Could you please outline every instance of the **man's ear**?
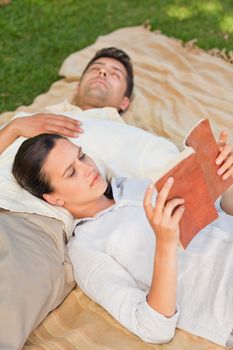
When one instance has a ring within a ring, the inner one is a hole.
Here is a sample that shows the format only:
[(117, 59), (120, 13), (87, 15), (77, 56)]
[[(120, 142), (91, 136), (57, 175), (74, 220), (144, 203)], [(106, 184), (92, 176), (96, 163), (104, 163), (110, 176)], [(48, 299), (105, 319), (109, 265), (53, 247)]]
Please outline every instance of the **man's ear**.
[(124, 96), (121, 102), (119, 110), (124, 111), (126, 111), (128, 108), (130, 104), (130, 99), (126, 96)]
[(55, 194), (43, 194), (43, 196), (44, 200), (50, 204), (58, 206), (62, 206), (60, 207), (64, 206), (64, 201), (62, 199), (58, 198), (57, 198)]
[(75, 93), (78, 94), (79, 92), (79, 84), (81, 83), (78, 82), (75, 89)]

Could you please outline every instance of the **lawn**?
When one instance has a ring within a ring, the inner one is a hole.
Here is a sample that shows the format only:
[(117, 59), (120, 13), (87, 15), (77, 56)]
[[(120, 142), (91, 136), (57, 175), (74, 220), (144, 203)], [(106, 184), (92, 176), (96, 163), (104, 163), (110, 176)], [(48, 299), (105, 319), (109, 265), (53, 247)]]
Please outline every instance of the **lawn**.
[(229, 52), (233, 47), (233, 0), (186, 0), (127, 0), (47, 0), (12, 0), (9, 5), (0, 7), (0, 112), (13, 109), (22, 104), (30, 104), (37, 95), (48, 90), (52, 82), (58, 80), (58, 69), (66, 56), (92, 43), (100, 35), (105, 34), (121, 27), (139, 25), (145, 22), (150, 22), (153, 30), (159, 29), (166, 35), (187, 41), (196, 38), (198, 46), (205, 49), (217, 48), (221, 49), (225, 48)]

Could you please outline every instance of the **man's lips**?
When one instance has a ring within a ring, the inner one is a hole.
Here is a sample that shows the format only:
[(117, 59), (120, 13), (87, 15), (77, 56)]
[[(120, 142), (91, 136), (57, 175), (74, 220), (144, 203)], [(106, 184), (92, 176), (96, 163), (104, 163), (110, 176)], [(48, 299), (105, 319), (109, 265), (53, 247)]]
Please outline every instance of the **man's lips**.
[(94, 186), (99, 180), (100, 179), (100, 175), (98, 172), (94, 177), (91, 183), (90, 187)]
[(90, 85), (97, 84), (104, 85), (102, 86), (108, 87), (108, 84), (105, 80), (101, 79), (94, 79), (90, 81)]

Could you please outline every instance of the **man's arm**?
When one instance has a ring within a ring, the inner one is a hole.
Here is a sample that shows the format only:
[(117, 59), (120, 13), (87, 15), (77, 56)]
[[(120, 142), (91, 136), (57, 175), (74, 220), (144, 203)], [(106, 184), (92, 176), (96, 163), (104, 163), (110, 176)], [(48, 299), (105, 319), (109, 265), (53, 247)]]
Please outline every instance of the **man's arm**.
[(62, 115), (46, 113), (41, 113), (30, 116), (16, 118), (12, 120), (0, 130), (0, 154), (12, 143), (19, 137), (22, 136), (27, 138), (32, 137), (38, 134), (45, 133), (56, 133), (61, 134), (68, 137), (77, 137), (79, 133), (82, 133), (81, 124), (80, 122), (76, 120)]

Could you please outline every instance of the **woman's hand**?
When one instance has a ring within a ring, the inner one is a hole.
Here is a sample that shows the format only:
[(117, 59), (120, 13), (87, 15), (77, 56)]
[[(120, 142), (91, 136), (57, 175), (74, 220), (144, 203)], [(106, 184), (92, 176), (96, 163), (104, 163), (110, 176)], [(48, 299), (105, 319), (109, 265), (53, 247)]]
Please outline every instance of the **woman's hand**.
[(233, 176), (233, 154), (232, 147), (229, 143), (228, 145), (227, 142), (228, 135), (226, 132), (222, 131), (220, 134), (218, 142), (220, 152), (217, 158), (216, 159), (216, 164), (220, 166), (218, 170), (217, 169), (217, 174), (221, 176), (223, 180), (227, 179), (231, 176)]
[[(223, 180), (225, 180), (229, 178), (229, 177), (233, 177), (233, 155), (232, 146), (228, 144), (227, 143), (228, 134), (226, 132), (222, 131), (220, 134), (218, 142), (220, 152), (217, 158), (216, 159), (216, 164), (221, 166), (217, 169), (217, 174), (222, 177)], [(233, 215), (233, 185), (225, 191), (222, 195), (221, 200), (221, 206), (224, 211), (229, 215)]]
[(156, 236), (157, 244), (161, 243), (165, 245), (177, 245), (179, 241), (179, 233), (180, 235), (179, 223), (183, 214), (184, 210), (184, 200), (181, 198), (175, 198), (167, 201), (168, 194), (173, 184), (174, 180), (173, 178), (169, 178), (162, 188), (158, 194), (156, 202), (155, 207), (153, 207), (151, 202), (152, 196), (154, 190), (154, 186), (150, 185), (147, 190), (144, 199), (144, 208), (149, 222)]

